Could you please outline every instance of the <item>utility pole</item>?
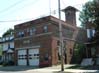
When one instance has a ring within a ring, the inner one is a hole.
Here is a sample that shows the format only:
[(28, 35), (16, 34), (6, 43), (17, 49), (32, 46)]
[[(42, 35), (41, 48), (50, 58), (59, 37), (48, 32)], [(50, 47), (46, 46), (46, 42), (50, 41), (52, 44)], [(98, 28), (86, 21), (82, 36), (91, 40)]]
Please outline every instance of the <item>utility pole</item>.
[(61, 12), (60, 4), (60, 0), (58, 0), (58, 6), (59, 18), (59, 35), (60, 43), (61, 55), (61, 71), (64, 71), (64, 64), (63, 51), (63, 43), (62, 30), (61, 18), (61, 14), (60, 10)]

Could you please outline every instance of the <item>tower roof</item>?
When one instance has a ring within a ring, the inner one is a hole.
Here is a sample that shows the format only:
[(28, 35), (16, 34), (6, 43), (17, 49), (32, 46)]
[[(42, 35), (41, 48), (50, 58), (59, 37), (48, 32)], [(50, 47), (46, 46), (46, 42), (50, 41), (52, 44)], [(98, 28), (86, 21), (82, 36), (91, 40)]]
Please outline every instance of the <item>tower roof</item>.
[(79, 11), (74, 7), (70, 6), (67, 7), (61, 11), (65, 11), (65, 12), (69, 10)]

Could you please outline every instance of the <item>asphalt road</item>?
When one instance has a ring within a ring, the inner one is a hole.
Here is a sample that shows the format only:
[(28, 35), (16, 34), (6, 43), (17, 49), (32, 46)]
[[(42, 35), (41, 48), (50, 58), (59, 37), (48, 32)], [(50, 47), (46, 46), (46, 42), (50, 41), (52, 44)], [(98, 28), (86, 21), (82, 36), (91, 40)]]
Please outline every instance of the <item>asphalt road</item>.
[(12, 72), (0, 71), (0, 73), (23, 73), (21, 72)]

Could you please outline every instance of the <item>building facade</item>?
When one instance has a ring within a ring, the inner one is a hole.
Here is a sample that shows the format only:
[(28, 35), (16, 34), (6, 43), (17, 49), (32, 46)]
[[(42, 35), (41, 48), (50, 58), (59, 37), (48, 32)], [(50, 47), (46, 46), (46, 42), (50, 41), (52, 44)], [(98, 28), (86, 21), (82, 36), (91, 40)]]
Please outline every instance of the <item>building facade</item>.
[[(15, 61), (16, 65), (20, 65), (37, 66), (41, 67), (45, 66), (49, 66), (57, 64), (60, 62), (60, 57), (61, 59), (60, 55), (61, 55), (60, 49), (61, 51), (59, 44), (60, 43), (59, 40), (59, 21), (61, 21), (62, 25), (63, 40), (64, 44), (64, 48), (63, 51), (64, 49), (63, 55), (64, 53), (64, 63), (69, 64), (71, 60), (73, 54), (73, 50), (77, 35), (78, 35), (79, 29), (80, 28), (76, 27), (76, 23), (73, 23), (76, 21), (72, 21), (75, 19), (71, 17), (70, 16), (71, 20), (70, 18), (71, 23), (65, 23), (68, 21), (63, 21), (56, 18), (52, 16), (48, 16), (41, 18), (20, 24), (15, 26), (15, 31), (14, 35), (15, 39), (14, 45), (15, 43)], [(67, 14), (68, 16), (66, 17), (73, 15), (75, 15), (76, 10), (75, 8), (71, 7), (67, 7), (65, 10), (65, 12), (69, 11), (69, 15)], [(73, 17), (77, 18), (75, 16)], [(73, 14), (72, 12), (73, 10)]]
[[(93, 40), (95, 37), (96, 32), (97, 33), (93, 25), (89, 22), (86, 24), (87, 34), (87, 43), (85, 43), (86, 45), (87, 56), (88, 58), (92, 58), (94, 62), (95, 65), (99, 65), (99, 50), (98, 47), (99, 49), (98, 43), (97, 43), (94, 41)], [(97, 40), (98, 40), (98, 39), (97, 38)]]
[(14, 35), (8, 35), (10, 36), (6, 36), (1, 38), (2, 52), (2, 58), (3, 62), (7, 62), (12, 61), (14, 62)]
[(2, 45), (2, 39), (0, 37), (0, 63), (2, 60), (2, 48), (3, 50)]

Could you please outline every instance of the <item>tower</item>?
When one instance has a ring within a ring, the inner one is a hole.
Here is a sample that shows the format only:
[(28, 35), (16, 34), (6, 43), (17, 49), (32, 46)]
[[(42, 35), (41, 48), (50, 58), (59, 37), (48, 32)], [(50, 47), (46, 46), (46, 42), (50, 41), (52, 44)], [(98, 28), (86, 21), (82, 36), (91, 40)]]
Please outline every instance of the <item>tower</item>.
[(71, 6), (66, 7), (64, 10), (63, 8), (63, 12), (65, 12), (65, 19), (67, 23), (72, 25), (75, 26), (76, 26), (76, 11), (79, 11), (77, 9)]

